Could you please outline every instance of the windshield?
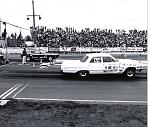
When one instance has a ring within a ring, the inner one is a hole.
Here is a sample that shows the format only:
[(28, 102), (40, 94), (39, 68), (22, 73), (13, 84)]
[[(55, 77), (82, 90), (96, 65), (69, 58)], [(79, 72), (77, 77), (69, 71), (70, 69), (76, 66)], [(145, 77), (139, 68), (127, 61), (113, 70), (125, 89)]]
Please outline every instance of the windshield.
[(80, 62), (85, 62), (88, 58), (89, 57), (85, 55), (85, 56), (80, 59)]

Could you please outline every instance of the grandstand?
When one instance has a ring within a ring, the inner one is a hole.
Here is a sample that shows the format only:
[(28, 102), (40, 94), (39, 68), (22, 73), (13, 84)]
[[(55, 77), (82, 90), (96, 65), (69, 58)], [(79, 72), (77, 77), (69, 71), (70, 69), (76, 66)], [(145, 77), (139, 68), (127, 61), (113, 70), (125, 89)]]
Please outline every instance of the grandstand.
[[(65, 52), (63, 51), (70, 52), (123, 52), (143, 52), (147, 51), (147, 30), (135, 30), (137, 29), (126, 31), (117, 29), (114, 31), (111, 29), (96, 29), (90, 30), (90, 28), (86, 28), (79, 31), (71, 27), (62, 28), (58, 27), (54, 29), (47, 29), (46, 27), (42, 26), (37, 26), (35, 30), (36, 40), (38, 44), (36, 45), (39, 47), (48, 47), (48, 51), (61, 52)], [(10, 47), (21, 47), (21, 42), (16, 39), (16, 42), (14, 37), (13, 41), (11, 38), (7, 39), (7, 46)], [(0, 44), (0, 48), (5, 47), (3, 42), (1, 39)], [(23, 40), (22, 38), (23, 43), (25, 42), (24, 38)], [(31, 35), (33, 34), (31, 31)]]
[(48, 45), (53, 48), (64, 47), (96, 47), (100, 48), (111, 47), (143, 47), (143, 48), (147, 47), (147, 30), (139, 30), (133, 29), (135, 30), (130, 30), (127, 32), (124, 30), (117, 30), (113, 32), (113, 30), (109, 29), (97, 29), (91, 30), (88, 28), (83, 29), (80, 31), (78, 31), (73, 28), (66, 27), (65, 29), (58, 27), (55, 29), (46, 29), (46, 27), (37, 27), (35, 32), (36, 32), (37, 37), (36, 38), (38, 42), (38, 46), (46, 46)]

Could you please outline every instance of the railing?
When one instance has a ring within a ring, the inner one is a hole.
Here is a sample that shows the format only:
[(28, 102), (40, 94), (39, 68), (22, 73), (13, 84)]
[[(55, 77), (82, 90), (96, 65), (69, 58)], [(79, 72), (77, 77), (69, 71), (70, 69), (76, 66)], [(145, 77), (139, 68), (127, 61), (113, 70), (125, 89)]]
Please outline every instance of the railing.
[[(136, 52), (137, 54), (137, 52), (141, 53), (145, 52), (144, 48), (142, 47), (117, 47), (111, 48), (113, 47), (103, 48), (87, 47), (70, 47), (56, 48), (40, 47), (36, 47), (36, 49), (33, 47), (29, 47), (26, 49), (31, 50), (39, 50), (39, 49), (44, 51), (46, 52), (50, 51), (49, 52), (66, 53), (85, 53), (100, 52), (115, 53), (129, 53), (133, 52), (132, 53)], [(8, 54), (15, 53), (20, 53), (22, 52), (22, 48), (18, 47), (9, 47), (7, 48)], [(1, 51), (3, 55), (4, 54), (6, 53), (6, 49), (4, 48), (0, 48), (0, 53)]]

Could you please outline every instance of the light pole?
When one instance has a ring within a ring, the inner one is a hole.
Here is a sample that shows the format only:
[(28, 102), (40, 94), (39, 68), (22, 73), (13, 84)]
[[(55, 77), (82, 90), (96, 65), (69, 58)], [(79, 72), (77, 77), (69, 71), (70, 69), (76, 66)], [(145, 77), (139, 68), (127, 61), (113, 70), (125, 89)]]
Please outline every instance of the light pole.
[(35, 16), (38, 16), (39, 18), (39, 20), (41, 20), (41, 16), (39, 15), (35, 15), (34, 6), (34, 0), (32, 0), (32, 4), (33, 14), (31, 15), (27, 15), (27, 20), (29, 20), (29, 17), (32, 16), (33, 18), (33, 30), (32, 28), (33, 36), (33, 41), (35, 45), (36, 43), (35, 30)]

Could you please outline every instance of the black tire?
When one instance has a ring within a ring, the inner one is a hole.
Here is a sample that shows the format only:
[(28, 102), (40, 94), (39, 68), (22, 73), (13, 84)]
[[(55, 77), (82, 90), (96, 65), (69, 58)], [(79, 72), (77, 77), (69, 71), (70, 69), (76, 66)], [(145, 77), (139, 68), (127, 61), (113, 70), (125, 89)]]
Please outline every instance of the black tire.
[(76, 74), (80, 77), (87, 77), (89, 73), (88, 71), (82, 70), (83, 71), (80, 71)]
[(9, 64), (9, 60), (5, 60), (5, 64)]
[(135, 75), (135, 69), (133, 68), (128, 68), (125, 72), (125, 74), (124, 72), (125, 77), (129, 78), (133, 78)]

